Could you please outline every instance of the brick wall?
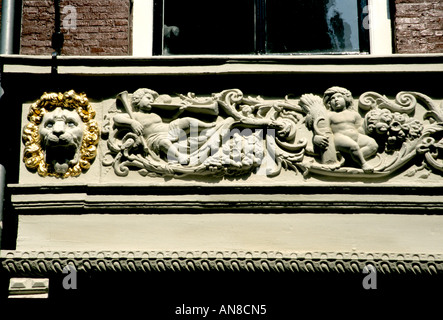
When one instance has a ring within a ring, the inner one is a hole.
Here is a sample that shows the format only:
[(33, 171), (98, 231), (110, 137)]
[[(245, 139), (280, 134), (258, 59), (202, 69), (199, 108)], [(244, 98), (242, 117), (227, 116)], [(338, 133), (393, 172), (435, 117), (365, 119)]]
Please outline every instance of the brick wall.
[[(68, 5), (76, 9), (76, 29), (65, 29), (62, 20), (66, 19), (65, 26), (73, 26), (74, 11), (67, 11), (61, 14), (62, 23), (61, 27), (64, 34), (65, 40), (62, 51), (63, 55), (131, 55), (130, 38), (130, 0), (60, 0), (61, 13)], [(54, 29), (54, 0), (23, 0), (22, 27), (20, 54), (26, 54), (49, 55), (54, 51), (51, 47), (51, 40)]]
[(401, 53), (443, 53), (443, 0), (396, 0), (395, 34), (396, 46), (396, 52)]

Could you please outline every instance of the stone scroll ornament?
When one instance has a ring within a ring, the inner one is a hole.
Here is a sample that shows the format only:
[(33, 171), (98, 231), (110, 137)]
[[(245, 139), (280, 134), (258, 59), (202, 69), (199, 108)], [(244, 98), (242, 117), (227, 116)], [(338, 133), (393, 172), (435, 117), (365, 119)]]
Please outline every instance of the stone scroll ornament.
[(50, 176), (60, 178), (76, 177), (90, 168), (91, 164), (96, 156), (99, 137), (99, 126), (95, 119), (95, 112), (84, 94), (77, 94), (73, 90), (63, 93), (44, 93), (41, 98), (31, 105), (28, 115), (29, 122), (23, 129), (23, 141), (25, 145), (23, 159), (26, 166), (30, 171), (36, 172), (43, 177)]
[[(224, 177), (263, 173), (269, 177), (278, 176), (283, 170), (303, 173), (306, 178), (313, 175), (319, 175), (342, 178), (374, 178), (388, 176), (404, 170), (407, 176), (413, 176), (421, 171), (443, 173), (443, 164), (440, 160), (443, 156), (440, 152), (443, 146), (443, 110), (424, 94), (413, 92), (400, 92), (393, 101), (375, 92), (367, 92), (360, 96), (357, 108), (350, 91), (340, 87), (330, 87), (323, 95), (305, 94), (298, 99), (266, 100), (260, 97), (247, 97), (238, 89), (225, 90), (208, 97), (197, 97), (192, 93), (174, 96), (162, 95), (150, 89), (142, 88), (131, 94), (125, 91), (118, 95), (114, 106), (107, 114), (102, 132), (109, 148), (104, 153), (103, 165), (113, 169), (116, 175), (124, 177), (134, 170), (143, 176), (171, 177), (204, 176)], [(412, 161), (419, 165), (410, 166)]]
[(132, 93), (122, 92), (117, 97), (115, 110), (109, 113), (103, 130), (108, 136), (108, 149), (103, 164), (114, 168), (114, 172), (119, 176), (127, 176), (132, 169), (144, 176), (183, 177), (191, 175), (220, 177), (245, 175), (256, 171), (267, 158), (271, 159), (266, 167), (266, 174), (270, 176), (278, 175), (283, 167), (296, 170), (295, 164), (302, 160), (307, 142), (305, 138), (300, 141), (296, 140), (296, 125), (302, 118), (300, 107), (283, 102), (267, 102), (260, 98), (245, 97), (241, 91), (236, 89), (226, 90), (206, 98), (197, 98), (194, 94), (182, 95), (173, 98), (168, 95), (160, 95), (155, 91), (144, 88)]
[(400, 172), (413, 162), (418, 165), (411, 167), (404, 175), (413, 176), (418, 172), (424, 170), (420, 177), (427, 178), (432, 170), (437, 173), (443, 173), (442, 153), (443, 141), (443, 104), (437, 107), (427, 95), (415, 92), (399, 92), (394, 101), (375, 92), (367, 92), (361, 95), (358, 101), (358, 110), (354, 109), (352, 96), (349, 90), (339, 87), (332, 87), (324, 92), (323, 98), (309, 94), (303, 95), (300, 99), (299, 104), (303, 109), (306, 115), (306, 124), (313, 134), (311, 150), (306, 149), (306, 157), (299, 167), (306, 172), (335, 177), (350, 177), (373, 178), (386, 177)]

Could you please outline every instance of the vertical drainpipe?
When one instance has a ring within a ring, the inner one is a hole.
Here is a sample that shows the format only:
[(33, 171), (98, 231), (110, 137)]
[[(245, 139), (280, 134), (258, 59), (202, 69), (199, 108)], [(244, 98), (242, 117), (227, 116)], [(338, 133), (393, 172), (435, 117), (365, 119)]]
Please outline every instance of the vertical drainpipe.
[(1, 30), (0, 53), (3, 54), (13, 54), (13, 46), (14, 30), (15, 0), (2, 0), (2, 9)]
[[(14, 54), (13, 50), (14, 28), (15, 4), (15, 0), (2, 0), (2, 14), (1, 23), (0, 46), (0, 54)], [(4, 166), (0, 164), (0, 251), (1, 249), (3, 222), (3, 217), (5, 182), (5, 175), (6, 175)], [(1, 90), (2, 94), (3, 92), (2, 88)]]
[(58, 73), (58, 69), (57, 58), (61, 53), (64, 41), (64, 36), (62, 32), (61, 33), (60, 11), (60, 0), (54, 0), (55, 18), (54, 28), (54, 32), (52, 36), (52, 47), (55, 51), (52, 54), (52, 61), (51, 74), (53, 75), (57, 75)]
[(3, 207), (4, 201), (4, 195), (6, 184), (6, 178), (5, 180), (6, 172), (4, 166), (0, 164), (0, 252), (1, 250), (2, 235), (3, 223), (3, 211), (4, 205)]

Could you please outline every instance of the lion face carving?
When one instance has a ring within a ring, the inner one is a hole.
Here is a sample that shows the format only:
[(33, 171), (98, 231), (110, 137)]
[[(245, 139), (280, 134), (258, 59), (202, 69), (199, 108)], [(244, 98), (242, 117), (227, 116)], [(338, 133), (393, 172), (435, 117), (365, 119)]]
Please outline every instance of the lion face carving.
[(25, 144), (24, 157), (25, 165), (31, 170), (36, 170), (42, 176), (53, 176), (61, 178), (72, 176), (78, 176), (82, 171), (88, 169), (96, 155), (96, 147), (99, 137), (98, 123), (94, 120), (95, 115), (85, 95), (79, 95), (72, 91), (63, 93), (46, 93), (35, 103), (31, 106), (28, 116), (29, 124), (24, 128), (23, 139)]
[(77, 112), (59, 108), (55, 109), (55, 110), (44, 115), (40, 128), (41, 147), (45, 153), (45, 162), (49, 164), (53, 165), (54, 169), (57, 174), (64, 174), (68, 171), (69, 166), (73, 166), (79, 162), (80, 156), (80, 151), (83, 135), (83, 124), (80, 117)]

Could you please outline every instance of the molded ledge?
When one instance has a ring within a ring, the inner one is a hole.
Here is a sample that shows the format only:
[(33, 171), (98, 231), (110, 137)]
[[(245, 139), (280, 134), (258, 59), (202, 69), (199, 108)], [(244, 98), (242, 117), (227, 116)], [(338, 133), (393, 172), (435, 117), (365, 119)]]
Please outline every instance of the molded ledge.
[[(62, 56), (57, 58), (58, 73), (70, 75), (125, 75), (129, 74), (148, 75), (197, 75), (220, 74), (254, 74), (323, 73), (379, 73), (430, 72), (434, 73), (443, 71), (443, 54), (419, 54), (413, 55), (399, 54), (385, 56), (361, 55), (307, 55), (283, 56), (279, 55), (253, 56), (246, 55), (234, 56), (211, 56), (199, 55), (162, 57), (158, 56), (145, 58), (129, 57), (102, 57)], [(51, 74), (51, 57), (45, 56), (1, 55), (0, 59), (3, 63), (3, 73), (9, 73)]]
[(379, 272), (385, 274), (405, 274), (409, 273), (420, 274), (443, 274), (443, 255), (409, 254), (404, 254), (333, 252), (320, 252), (286, 253), (264, 251), (260, 252), (200, 251), (185, 252), (133, 251), (90, 251), (78, 252), (52, 251), (38, 252), (2, 251), (1, 256), (2, 269), (11, 275), (32, 275), (47, 276), (55, 274), (61, 274), (66, 265), (74, 266), (77, 271), (82, 272), (153, 272), (176, 271), (223, 271), (234, 272), (238, 271), (257, 272), (305, 272), (326, 273), (330, 272), (343, 273), (361, 273), (365, 267), (371, 265)]
[(146, 186), (126, 185), (125, 187), (112, 185), (49, 185), (45, 186), (21, 185), (9, 185), (12, 196), (12, 204), (18, 214), (65, 214), (71, 212), (76, 214), (95, 213), (144, 213), (177, 212), (181, 211), (199, 213), (224, 212), (259, 212), (263, 213), (282, 212), (288, 213), (292, 212), (363, 213), (439, 214), (443, 213), (443, 191), (440, 185), (429, 185), (420, 187), (380, 186), (337, 185), (328, 187), (320, 186), (232, 186), (222, 185), (201, 187), (195, 186)]

